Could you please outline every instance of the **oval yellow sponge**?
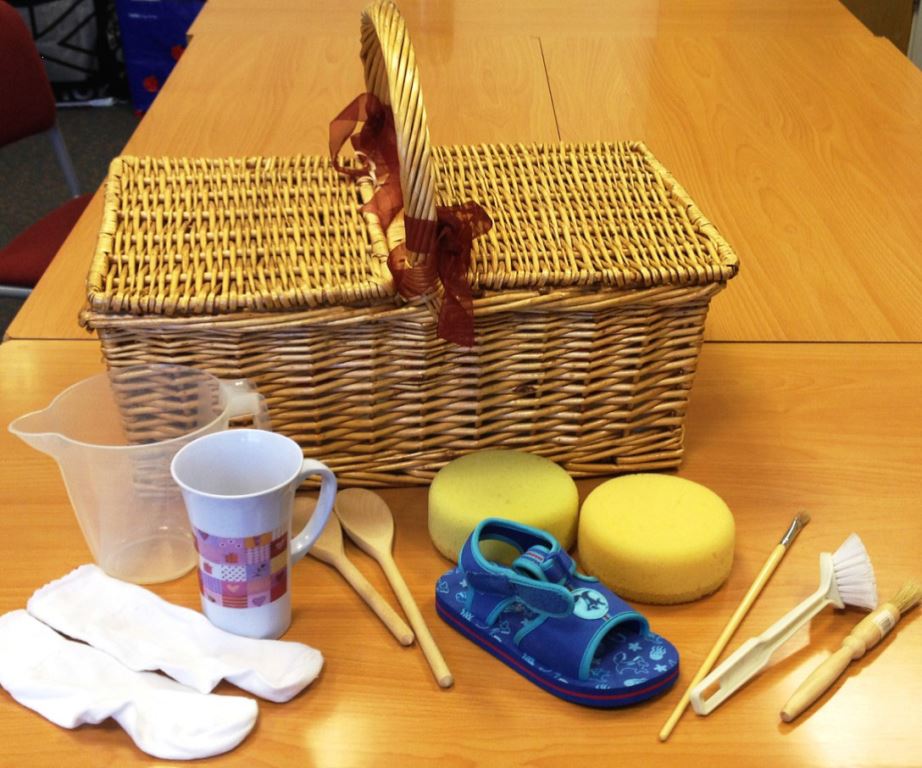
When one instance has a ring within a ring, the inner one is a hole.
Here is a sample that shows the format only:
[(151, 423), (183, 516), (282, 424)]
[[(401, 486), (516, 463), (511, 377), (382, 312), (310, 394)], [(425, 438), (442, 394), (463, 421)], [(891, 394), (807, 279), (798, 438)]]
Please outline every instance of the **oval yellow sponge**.
[(580, 563), (585, 571), (597, 577), (623, 598), (647, 603), (670, 604), (691, 601), (715, 591), (728, 577), (733, 561), (735, 523), (730, 510), (720, 497), (702, 485), (670, 475), (639, 474), (618, 477), (595, 488), (584, 501), (580, 515), (578, 541)]
[(434, 478), (429, 490), (429, 533), (437, 549), (447, 558), (456, 561), (462, 546), (477, 524), (487, 517), (501, 517), (546, 530), (557, 539), (564, 548), (572, 548), (576, 535), (579, 501), (576, 485), (567, 472), (549, 459), (516, 450), (486, 450), (469, 454), (452, 461), (442, 468)]

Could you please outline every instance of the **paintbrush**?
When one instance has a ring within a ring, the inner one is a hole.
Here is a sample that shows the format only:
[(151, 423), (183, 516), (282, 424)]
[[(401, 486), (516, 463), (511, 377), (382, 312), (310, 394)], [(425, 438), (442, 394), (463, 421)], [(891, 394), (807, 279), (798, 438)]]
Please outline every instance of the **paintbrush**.
[(867, 552), (859, 536), (853, 532), (834, 553), (820, 553), (820, 585), (814, 593), (760, 635), (746, 641), (728, 658), (692, 689), (690, 697), (691, 704), (696, 713), (703, 716), (709, 714), (767, 665), (773, 653), (801, 627), (827, 606), (832, 605), (840, 609), (847, 605), (873, 610), (879, 605), (873, 569)]
[(810, 706), (826, 691), (854, 660), (861, 658), (867, 651), (877, 645), (896, 625), (904, 614), (922, 600), (922, 583), (908, 581), (890, 600), (861, 620), (842, 642), (841, 647), (814, 670), (801, 684), (782, 709), (781, 717), (784, 722), (791, 722)]
[(810, 514), (803, 512), (795, 517), (778, 544), (775, 547), (742, 601), (730, 619), (683, 695), (673, 710), (659, 734), (660, 741), (666, 742), (689, 703), (691, 690), (707, 675), (716, 660), (724, 650), (735, 632), (758, 597), (800, 531), (810, 520)]

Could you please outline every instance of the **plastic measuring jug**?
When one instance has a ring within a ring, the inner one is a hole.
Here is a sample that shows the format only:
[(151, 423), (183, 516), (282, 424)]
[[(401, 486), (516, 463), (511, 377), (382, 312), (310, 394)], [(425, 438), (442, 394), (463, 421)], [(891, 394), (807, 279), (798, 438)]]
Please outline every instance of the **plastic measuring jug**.
[(231, 419), (250, 416), (255, 427), (269, 429), (269, 419), (265, 401), (245, 379), (223, 381), (206, 372), (180, 365), (143, 365), (115, 369), (76, 383), (59, 394), (46, 409), (21, 416), (9, 425), (10, 431), (32, 446), (57, 460), (82, 532), (97, 564), (113, 577), (141, 584), (154, 583), (176, 579), (198, 565), (193, 536), (181, 494), (170, 473), (170, 462), (177, 451), (196, 437), (228, 428)]

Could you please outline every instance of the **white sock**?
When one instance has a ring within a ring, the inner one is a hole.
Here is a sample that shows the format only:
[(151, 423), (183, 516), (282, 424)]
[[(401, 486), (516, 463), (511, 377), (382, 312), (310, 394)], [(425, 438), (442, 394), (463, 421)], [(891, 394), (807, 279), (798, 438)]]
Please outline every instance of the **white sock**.
[(65, 635), (85, 642), (109, 654), (131, 669), (137, 671), (160, 670), (176, 680), (203, 693), (209, 692), (223, 679), (258, 696), (276, 702), (288, 701), (317, 677), (324, 662), (320, 652), (301, 643), (245, 638), (218, 629), (199, 612), (169, 603), (148, 590), (110, 577), (95, 565), (85, 565), (34, 592), (27, 606), (29, 613)]
[(200, 694), (158, 674), (132, 672), (110, 656), (89, 646), (67, 640), (22, 610), (0, 615), (0, 684), (17, 701), (60, 726), (70, 729), (85, 723), (96, 724), (112, 716), (141, 750), (156, 757), (168, 759), (191, 759), (221, 754), (237, 746), (254, 727), (258, 711), (255, 700), (243, 697)]

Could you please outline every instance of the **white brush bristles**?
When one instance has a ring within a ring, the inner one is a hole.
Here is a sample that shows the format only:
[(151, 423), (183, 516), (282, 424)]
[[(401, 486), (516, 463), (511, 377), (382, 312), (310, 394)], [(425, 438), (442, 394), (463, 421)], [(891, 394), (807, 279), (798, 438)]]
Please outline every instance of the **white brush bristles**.
[(860, 537), (853, 532), (833, 555), (834, 576), (840, 597), (845, 604), (870, 610), (876, 609), (878, 603), (876, 581), (871, 561)]

